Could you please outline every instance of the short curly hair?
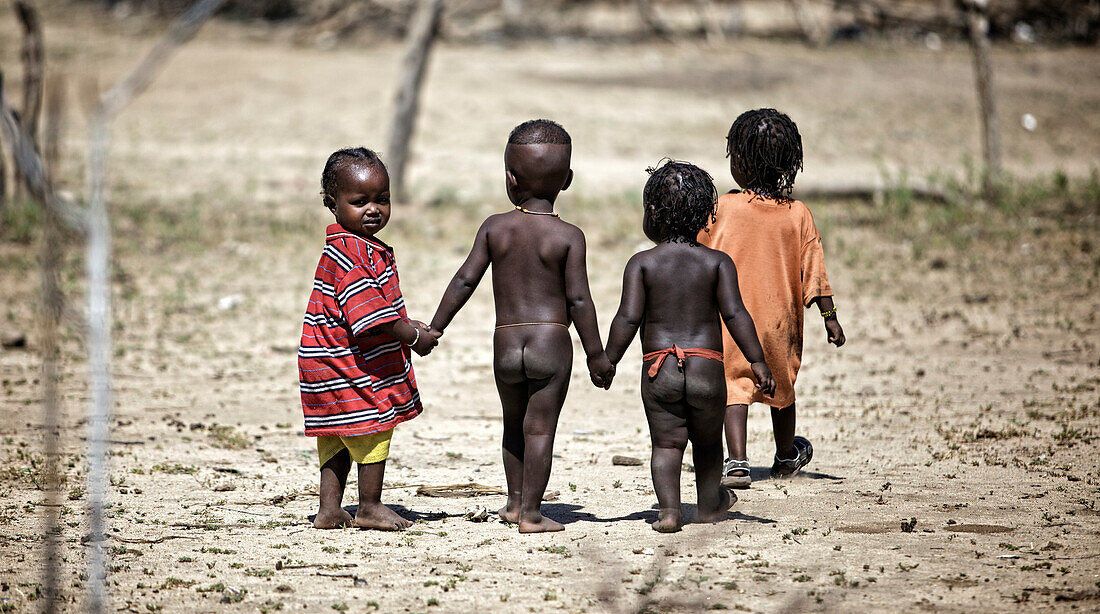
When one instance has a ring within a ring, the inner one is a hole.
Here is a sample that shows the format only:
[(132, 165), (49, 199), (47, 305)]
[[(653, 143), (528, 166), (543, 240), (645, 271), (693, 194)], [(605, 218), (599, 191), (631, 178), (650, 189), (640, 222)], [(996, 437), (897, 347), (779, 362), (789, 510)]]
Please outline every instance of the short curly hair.
[(654, 222), (665, 231), (666, 238), (694, 242), (700, 232), (716, 220), (716, 209), (718, 194), (711, 175), (697, 166), (686, 162), (665, 159), (655, 167), (646, 168), (649, 177), (643, 191), (643, 204)]
[(797, 173), (803, 168), (803, 153), (801, 136), (796, 125), (787, 115), (772, 108), (762, 108), (744, 112), (733, 122), (727, 136), (727, 156), (731, 158), (731, 164), (738, 168), (749, 180), (750, 184), (740, 187), (781, 200), (789, 200)]
[(337, 189), (337, 176), (340, 171), (353, 163), (376, 167), (388, 173), (384, 164), (376, 152), (364, 147), (356, 147), (352, 148), (343, 148), (332, 153), (326, 162), (321, 179), (322, 195), (335, 197)]
[(547, 119), (536, 119), (524, 122), (515, 127), (511, 132), (508, 139), (508, 144), (522, 145), (535, 144), (552, 144), (571, 145), (571, 138), (567, 131), (558, 123)]

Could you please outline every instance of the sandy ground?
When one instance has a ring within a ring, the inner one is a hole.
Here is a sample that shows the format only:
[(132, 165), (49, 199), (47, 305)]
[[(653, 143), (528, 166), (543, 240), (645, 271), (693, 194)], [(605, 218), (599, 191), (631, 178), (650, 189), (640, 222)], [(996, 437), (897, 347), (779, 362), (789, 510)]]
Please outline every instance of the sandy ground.
[[(815, 317), (807, 317), (805, 360), (798, 383), (799, 431), (816, 445), (813, 464), (795, 480), (770, 481), (771, 435), (766, 408), (753, 407), (748, 433), (754, 480), (726, 521), (664, 536), (650, 530), (655, 502), (647, 468), (612, 466), (613, 454), (648, 458), (648, 440), (637, 390), (640, 353), (630, 350), (610, 393), (592, 388), (579, 358), (560, 427), (546, 513), (568, 526), (562, 534), (522, 536), (506, 524), (463, 520), (467, 509), (502, 505), (502, 496), (444, 499), (417, 495), (417, 486), (472, 482), (501, 488), (498, 405), (491, 379), (491, 290), (481, 287), (433, 355), (415, 362), (427, 412), (396, 432), (385, 499), (418, 523), (404, 533), (312, 530), (317, 452), (301, 432), (294, 353), (326, 217), (316, 195), (320, 167), (329, 150), (350, 143), (383, 146), (399, 47), (295, 49), (264, 30), (215, 23), (183, 52), (116, 124), (111, 162), (115, 228), (116, 334), (110, 538), (113, 606), (130, 611), (691, 611), (704, 609), (858, 611), (1095, 610), (1100, 602), (1099, 437), (1097, 192), (1030, 213), (1004, 213), (970, 201), (959, 211), (919, 205), (916, 213), (855, 203), (813, 203), (849, 344), (833, 350)], [(722, 47), (535, 44), (515, 48), (443, 45), (433, 62), (412, 169), (412, 204), (398, 204), (385, 238), (396, 245), (410, 316), (427, 319), (483, 216), (505, 204), (499, 178), (502, 141), (515, 122), (543, 114), (562, 120), (575, 139), (576, 185), (560, 200), (560, 212), (588, 233), (590, 278), (604, 331), (615, 310), (623, 263), (643, 242), (636, 211), (645, 166), (666, 155), (694, 160), (712, 170), (723, 190), (732, 186), (723, 166), (724, 133), (735, 114), (750, 105), (778, 105), (798, 120), (806, 145), (806, 184), (907, 175), (961, 177), (978, 141), (968, 55), (950, 43), (943, 52), (883, 42), (810, 51), (792, 43), (745, 41)], [(34, 612), (41, 585), (44, 517), (59, 513), (63, 546), (62, 588), (74, 611), (83, 601), (82, 415), (86, 401), (79, 330), (67, 330), (65, 343), (64, 508), (43, 507), (34, 244), (0, 242), (0, 331), (28, 335), (29, 348), (0, 350), (0, 607)], [(1008, 167), (1031, 178), (1059, 170), (1083, 177), (1100, 155), (1100, 63), (1095, 49), (997, 49)], [(128, 25), (54, 13), (48, 33), (54, 65), (65, 65), (73, 95), (94, 79), (111, 84), (153, 40)], [(63, 180), (80, 190), (83, 115), (72, 110)], [(0, 16), (0, 53), (7, 76), (13, 74), (18, 40), (7, 13)], [(78, 307), (80, 264), (75, 251), (67, 262), (66, 287)], [(1017, 127), (1024, 111), (1039, 118), (1036, 133)], [(684, 501), (694, 500), (693, 474), (684, 467)]]

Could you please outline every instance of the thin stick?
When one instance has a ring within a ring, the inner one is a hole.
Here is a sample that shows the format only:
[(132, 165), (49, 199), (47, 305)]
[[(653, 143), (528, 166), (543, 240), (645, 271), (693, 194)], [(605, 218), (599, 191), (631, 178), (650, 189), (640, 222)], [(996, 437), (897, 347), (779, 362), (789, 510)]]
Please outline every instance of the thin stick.
[(156, 544), (173, 539), (198, 539), (194, 536), (184, 535), (168, 535), (157, 538), (148, 539), (144, 538), (129, 538), (118, 536), (111, 536), (111, 538), (122, 543), (141, 544)]
[(91, 118), (87, 166), (88, 218), (87, 222), (86, 267), (88, 306), (88, 343), (91, 398), (87, 429), (89, 532), (87, 563), (88, 567), (89, 611), (97, 614), (109, 610), (106, 573), (107, 563), (104, 545), (105, 509), (108, 485), (109, 420), (112, 403), (110, 377), (111, 337), (110, 294), (110, 227), (105, 198), (106, 168), (110, 121), (136, 96), (145, 91), (176, 50), (193, 36), (226, 0), (200, 0), (174, 22), (165, 35), (133, 70), (100, 98)]
[(271, 516), (271, 514), (257, 512), (253, 512), (244, 510), (239, 510), (224, 506), (212, 506), (213, 509), (219, 509), (238, 513), (251, 515), (264, 516)]
[(420, 92), (433, 43), (437, 35), (439, 21), (443, 6), (442, 0), (421, 0), (409, 30), (401, 80), (396, 97), (387, 157), (387, 162), (394, 193), (403, 198), (407, 195), (404, 182), (405, 173), (414, 126), (418, 110)]
[[(59, 476), (61, 412), (58, 390), (58, 330), (64, 313), (64, 299), (59, 283), (59, 270), (64, 251), (60, 222), (45, 206), (40, 253), (41, 291), (42, 295), (41, 326), (41, 346), (45, 473), (47, 488), (47, 505), (55, 508), (61, 505)], [(45, 576), (44, 581), (45, 604), (44, 611), (49, 614), (58, 611), (60, 558), (59, 553), (59, 512), (49, 509), (45, 515), (46, 545), (44, 555)], [(53, 80), (47, 104), (46, 149), (48, 167), (52, 170), (58, 167), (64, 90), (61, 80)]]

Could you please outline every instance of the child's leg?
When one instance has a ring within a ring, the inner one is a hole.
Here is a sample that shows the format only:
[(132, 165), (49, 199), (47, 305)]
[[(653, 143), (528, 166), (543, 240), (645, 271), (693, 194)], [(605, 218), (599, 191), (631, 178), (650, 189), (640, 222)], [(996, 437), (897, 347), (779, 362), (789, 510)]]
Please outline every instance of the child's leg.
[(724, 426), (725, 436), (728, 453), (728, 458), (736, 460), (747, 460), (747, 424), (748, 404), (733, 404), (725, 407), (724, 418)]
[(355, 517), (355, 526), (363, 528), (369, 528), (385, 530), (400, 530), (409, 527), (412, 523), (381, 503), (380, 498), (383, 482), (385, 467), (385, 460), (379, 462), (358, 464), (358, 480), (359, 504)]
[(796, 455), (793, 444), (795, 434), (796, 418), (795, 405), (793, 402), (788, 408), (771, 408), (771, 413), (775, 443), (776, 457), (783, 459), (789, 459)]
[(651, 458), (651, 472), (659, 508), (657, 521), (652, 525), (653, 529), (662, 532), (678, 532), (683, 525), (680, 494), (680, 476), (682, 469), (683, 456), (688, 440), (684, 376), (679, 370), (675, 361), (667, 360), (655, 378), (650, 379), (646, 371), (647, 365), (643, 364), (641, 395), (649, 427), (652, 447)]
[(729, 490), (721, 485), (723, 461), (722, 456), (722, 426), (726, 417), (724, 372), (721, 363), (704, 359), (696, 358), (687, 360), (684, 368), (687, 409), (687, 430), (692, 446), (697, 488), (698, 518), (699, 522), (712, 522), (724, 519), (736, 498)]
[(526, 415), (523, 420), (524, 449), (519, 528), (520, 533), (559, 531), (564, 529), (563, 525), (541, 515), (541, 503), (551, 472), (554, 439), (558, 420), (568, 388), (569, 372), (568, 368), (546, 380), (530, 382)]
[(326, 461), (321, 467), (320, 488), (320, 503), (318, 512), (314, 520), (314, 527), (320, 529), (332, 529), (351, 525), (353, 521), (352, 516), (342, 508), (342, 498), (350, 468), (350, 457), (347, 449), (342, 449)]
[(500, 513), (502, 518), (511, 522), (518, 521), (520, 533), (564, 530), (564, 526), (541, 515), (540, 506), (551, 471), (553, 443), (558, 419), (566, 395), (572, 363), (572, 342), (567, 330), (559, 326), (536, 326), (497, 329), (494, 338), (494, 373), (504, 412), (504, 436), (503, 455), (509, 494), (508, 504)]
[(496, 382), (503, 409), (503, 428), (502, 455), (508, 494), (506, 506), (497, 511), (498, 517), (510, 523), (519, 523), (521, 494), (523, 483), (524, 461), (525, 448), (523, 428), (528, 399), (526, 383), (512, 384), (503, 382), (498, 374)]
[(651, 473), (659, 508), (657, 521), (652, 525), (653, 529), (662, 532), (676, 532), (683, 526), (680, 493), (680, 479), (684, 453), (688, 439), (688, 432), (682, 404), (665, 404), (646, 394), (643, 387), (642, 399), (649, 425), (652, 446), (651, 459)]

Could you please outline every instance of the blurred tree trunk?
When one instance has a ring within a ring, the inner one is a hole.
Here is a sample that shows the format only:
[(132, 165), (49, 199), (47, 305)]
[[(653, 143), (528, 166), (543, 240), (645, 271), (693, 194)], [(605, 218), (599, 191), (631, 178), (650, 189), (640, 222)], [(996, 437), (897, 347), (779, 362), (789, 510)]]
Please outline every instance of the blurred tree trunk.
[(432, 46), (438, 34), (438, 28), (443, 5), (442, 0), (421, 0), (409, 29), (401, 79), (397, 94), (387, 156), (392, 188), (395, 195), (403, 199), (407, 194), (404, 178), (419, 102), (420, 92)]
[(524, 0), (502, 0), (503, 22), (503, 32), (505, 36), (516, 37), (524, 34), (526, 29), (524, 19), (526, 9)]
[[(5, 158), (3, 150), (3, 140), (0, 138), (0, 213), (2, 213), (7, 204), (7, 171)], [(2, 220), (2, 216), (0, 216), (0, 220)]]
[(667, 37), (669, 34), (668, 28), (659, 20), (652, 6), (650, 0), (633, 0), (640, 20), (647, 34), (655, 35), (661, 37)]
[[(15, 9), (24, 34), (21, 55), (24, 70), (23, 89), (23, 103), (20, 115), (20, 122), (24, 130), (30, 137), (36, 151), (40, 150), (38, 138), (38, 123), (42, 105), (44, 82), (44, 60), (42, 26), (40, 16), (32, 1), (26, 0), (15, 0)], [(16, 194), (24, 194), (23, 177), (16, 166), (15, 187)]]
[(810, 0), (789, 0), (796, 20), (807, 42), (814, 47), (822, 46), (827, 42), (828, 34), (826, 26), (815, 12)]
[(982, 129), (983, 158), (984, 164), (983, 187), (987, 195), (992, 193), (1001, 170), (1001, 147), (993, 79), (990, 46), (988, 35), (989, 20), (986, 12), (988, 5), (987, 0), (958, 0), (960, 7), (965, 11), (973, 60)]
[(723, 42), (726, 38), (723, 24), (717, 8), (713, 0), (696, 0), (695, 2), (703, 29), (710, 43), (715, 44)]

